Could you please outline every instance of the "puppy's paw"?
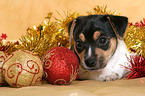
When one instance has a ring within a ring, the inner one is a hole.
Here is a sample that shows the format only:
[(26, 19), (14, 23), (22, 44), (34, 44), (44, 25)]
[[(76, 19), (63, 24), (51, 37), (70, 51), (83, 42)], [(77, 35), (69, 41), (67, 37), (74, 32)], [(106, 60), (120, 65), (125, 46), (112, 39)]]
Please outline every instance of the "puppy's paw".
[(119, 79), (119, 75), (116, 73), (113, 73), (109, 74), (102, 74), (98, 77), (98, 81), (113, 81)]

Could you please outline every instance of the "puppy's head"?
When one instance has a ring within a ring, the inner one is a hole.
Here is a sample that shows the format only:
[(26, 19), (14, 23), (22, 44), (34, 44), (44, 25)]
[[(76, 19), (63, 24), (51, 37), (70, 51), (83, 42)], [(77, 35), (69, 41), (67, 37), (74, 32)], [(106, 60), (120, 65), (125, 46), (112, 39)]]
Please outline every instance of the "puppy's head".
[(128, 23), (128, 19), (127, 18), (122, 16), (104, 15), (90, 15), (88, 16), (81, 16), (70, 22), (68, 30), (69, 30), (70, 38), (70, 42), (71, 40), (71, 34), (73, 35), (74, 43), (74, 50), (80, 59), (80, 62), (83, 68), (89, 70), (95, 70), (100, 69), (105, 67), (109, 59), (112, 57), (116, 50), (117, 46), (117, 39), (123, 39), (124, 34)]

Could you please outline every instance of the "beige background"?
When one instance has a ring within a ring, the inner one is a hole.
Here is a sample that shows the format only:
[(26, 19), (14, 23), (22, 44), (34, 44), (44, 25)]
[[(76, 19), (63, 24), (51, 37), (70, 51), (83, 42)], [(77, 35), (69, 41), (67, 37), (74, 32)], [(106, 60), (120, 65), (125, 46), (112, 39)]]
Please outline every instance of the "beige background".
[(123, 15), (128, 17), (130, 22), (131, 21), (134, 22), (142, 20), (145, 16), (145, 0), (0, 0), (0, 36), (2, 32), (3, 33), (6, 33), (8, 36), (7, 40), (17, 40), (21, 35), (26, 33), (26, 29), (30, 26), (37, 25), (41, 23), (44, 19), (48, 12), (53, 12), (56, 17), (58, 17), (58, 15), (56, 12), (56, 10), (63, 14), (63, 11), (70, 10), (74, 10), (81, 13), (85, 13), (87, 10), (91, 10), (92, 9), (97, 5), (107, 5), (109, 10), (115, 11), (116, 10), (122, 14)]

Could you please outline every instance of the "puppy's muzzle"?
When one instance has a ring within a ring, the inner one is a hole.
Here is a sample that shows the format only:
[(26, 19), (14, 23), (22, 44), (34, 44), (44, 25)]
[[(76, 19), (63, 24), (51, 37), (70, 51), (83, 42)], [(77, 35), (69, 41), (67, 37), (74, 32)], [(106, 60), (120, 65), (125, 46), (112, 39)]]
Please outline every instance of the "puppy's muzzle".
[(85, 61), (86, 66), (90, 68), (94, 67), (95, 65), (96, 67), (96, 59), (94, 58), (87, 58)]

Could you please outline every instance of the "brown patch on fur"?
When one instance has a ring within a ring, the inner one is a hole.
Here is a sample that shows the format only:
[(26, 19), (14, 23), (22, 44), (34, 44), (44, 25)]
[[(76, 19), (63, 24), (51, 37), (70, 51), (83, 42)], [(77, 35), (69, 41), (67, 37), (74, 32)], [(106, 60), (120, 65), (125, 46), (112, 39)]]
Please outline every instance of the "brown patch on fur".
[(99, 57), (103, 56), (104, 58), (104, 62), (107, 62), (112, 55), (116, 49), (116, 39), (115, 38), (111, 38), (110, 41), (110, 46), (109, 44), (110, 48), (107, 50), (106, 51), (99, 48), (96, 48), (95, 51), (95, 55), (96, 53), (98, 57), (96, 58), (99, 59)]
[(94, 32), (94, 35), (93, 36), (94, 40), (97, 40), (101, 34), (99, 31)]
[(80, 53), (77, 52), (76, 48), (76, 44), (74, 44), (74, 49), (78, 56), (79, 56), (79, 57), (81, 61), (84, 56), (85, 50), (84, 50)]
[(80, 39), (84, 42), (85, 42), (85, 37), (83, 33), (82, 32), (79, 36)]

